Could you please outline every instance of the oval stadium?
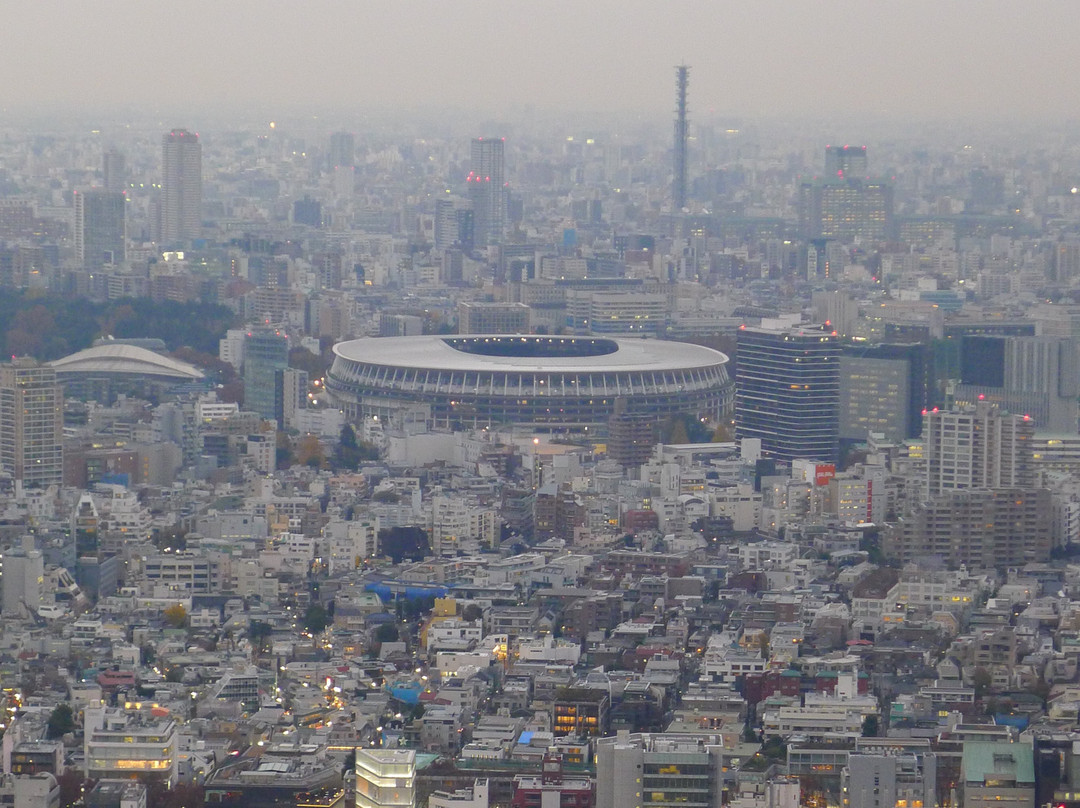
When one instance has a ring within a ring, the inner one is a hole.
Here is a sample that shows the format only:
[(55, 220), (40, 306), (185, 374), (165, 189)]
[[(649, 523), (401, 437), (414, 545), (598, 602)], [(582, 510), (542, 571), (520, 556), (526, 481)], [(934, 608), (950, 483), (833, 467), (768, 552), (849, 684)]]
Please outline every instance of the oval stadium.
[(621, 413), (660, 422), (677, 413), (714, 421), (730, 409), (732, 385), (726, 370), (727, 356), (707, 347), (660, 340), (531, 335), (490, 335), (432, 336), (368, 338), (339, 343), (325, 384), (331, 396), (351, 420), (378, 418), (394, 426), (425, 424), (437, 429), (466, 429), (513, 425), (540, 432), (603, 434), (619, 400)]

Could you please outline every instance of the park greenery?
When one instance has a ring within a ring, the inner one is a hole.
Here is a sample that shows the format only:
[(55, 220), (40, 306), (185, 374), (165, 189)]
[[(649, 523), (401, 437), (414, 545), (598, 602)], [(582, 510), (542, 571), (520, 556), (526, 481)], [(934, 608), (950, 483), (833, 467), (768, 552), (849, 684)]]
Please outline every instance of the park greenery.
[(236, 313), (222, 305), (200, 302), (155, 301), (147, 298), (114, 300), (97, 302), (74, 296), (46, 293), (35, 290), (6, 290), (0, 297), (0, 334), (5, 355), (30, 356), (43, 361), (54, 360), (91, 346), (94, 340), (100, 337), (161, 339), (170, 351), (184, 349), (217, 357), (219, 341), (236, 321)]

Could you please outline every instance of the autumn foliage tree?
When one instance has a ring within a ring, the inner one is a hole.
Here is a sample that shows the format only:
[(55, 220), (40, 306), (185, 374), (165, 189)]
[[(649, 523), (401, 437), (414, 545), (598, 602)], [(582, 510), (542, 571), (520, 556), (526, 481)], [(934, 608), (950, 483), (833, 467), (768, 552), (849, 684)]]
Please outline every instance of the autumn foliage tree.
[(181, 628), (186, 624), (187, 618), (187, 612), (185, 608), (182, 604), (177, 603), (164, 609), (163, 614), (166, 621), (174, 628)]
[(298, 463), (316, 468), (323, 468), (326, 464), (326, 456), (319, 438), (315, 435), (306, 435), (300, 439), (297, 445), (296, 452), (296, 458)]

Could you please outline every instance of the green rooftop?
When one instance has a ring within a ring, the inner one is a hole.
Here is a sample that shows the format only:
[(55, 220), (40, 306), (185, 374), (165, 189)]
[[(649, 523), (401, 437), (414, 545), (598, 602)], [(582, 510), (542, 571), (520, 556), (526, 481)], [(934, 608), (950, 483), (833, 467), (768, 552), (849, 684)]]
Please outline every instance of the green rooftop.
[(1022, 743), (967, 741), (963, 747), (962, 771), (964, 781), (970, 783), (981, 783), (998, 780), (1013, 780), (1018, 785), (1034, 785), (1035, 779), (1034, 773), (1033, 750), (1031, 745)]

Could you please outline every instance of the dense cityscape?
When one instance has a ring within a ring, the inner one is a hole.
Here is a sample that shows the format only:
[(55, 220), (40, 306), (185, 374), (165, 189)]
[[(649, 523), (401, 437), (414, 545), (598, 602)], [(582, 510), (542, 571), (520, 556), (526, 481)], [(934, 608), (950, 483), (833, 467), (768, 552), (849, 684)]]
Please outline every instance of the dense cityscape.
[(501, 116), (213, 116), (188, 122), (152, 115), (0, 122), (0, 406), (0, 804), (23, 808), (1022, 808), (1080, 806), (1080, 139), (1071, 125), (849, 122), (733, 117), (696, 101), (694, 65), (670, 68), (670, 106), (634, 116), (559, 117), (528, 109)]

